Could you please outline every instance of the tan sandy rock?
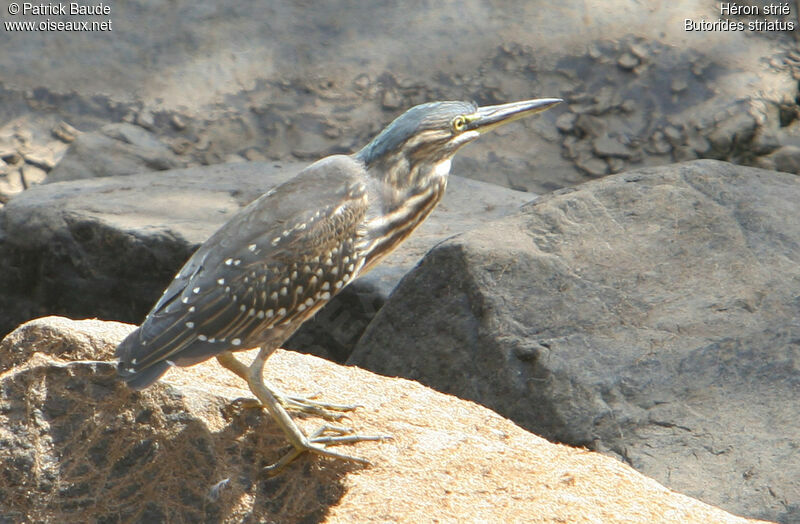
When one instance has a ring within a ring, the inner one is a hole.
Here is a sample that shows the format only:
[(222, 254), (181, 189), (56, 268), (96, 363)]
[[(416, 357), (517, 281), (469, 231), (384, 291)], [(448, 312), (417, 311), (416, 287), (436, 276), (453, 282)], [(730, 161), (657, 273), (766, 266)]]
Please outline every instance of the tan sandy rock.
[[(253, 410), (235, 408), (234, 399), (249, 396), (239, 380), (213, 362), (170, 371), (162, 382), (142, 392), (132, 392), (117, 379), (110, 359), (115, 345), (132, 328), (125, 324), (46, 317), (21, 326), (0, 343), (0, 521), (76, 521), (369, 522), (744, 522), (748, 521), (667, 489), (615, 460), (596, 453), (547, 442), (485, 408), (402, 379), (383, 377), (355, 367), (343, 367), (315, 357), (278, 350), (268, 363), (267, 377), (280, 388), (305, 395), (321, 392), (326, 400), (364, 404), (347, 422), (365, 434), (392, 434), (394, 440), (355, 444), (346, 451), (373, 461), (371, 468), (305, 455), (275, 478), (263, 478), (259, 469), (286, 451), (286, 441), (268, 417)], [(321, 422), (309, 418), (300, 422), (307, 431)]]

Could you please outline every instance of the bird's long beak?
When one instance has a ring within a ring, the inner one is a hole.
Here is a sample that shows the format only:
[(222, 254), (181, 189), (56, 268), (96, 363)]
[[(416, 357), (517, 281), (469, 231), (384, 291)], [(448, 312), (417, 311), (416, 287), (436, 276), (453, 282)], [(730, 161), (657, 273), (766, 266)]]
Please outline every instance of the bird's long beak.
[(494, 129), (499, 126), (525, 117), (534, 114), (542, 112), (558, 104), (564, 100), (556, 98), (542, 98), (490, 106), (479, 107), (475, 113), (466, 117), (467, 121), (467, 129), (476, 131), (480, 133), (484, 133)]

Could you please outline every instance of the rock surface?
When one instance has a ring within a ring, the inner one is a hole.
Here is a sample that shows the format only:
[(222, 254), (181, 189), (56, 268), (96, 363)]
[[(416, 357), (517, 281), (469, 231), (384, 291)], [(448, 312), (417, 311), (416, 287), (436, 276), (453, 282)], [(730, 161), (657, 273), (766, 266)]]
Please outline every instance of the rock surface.
[[(22, 193), (0, 211), (0, 257), (6, 268), (0, 275), (0, 333), (6, 333), (22, 321), (48, 314), (62, 314), (79, 318), (95, 317), (139, 323), (191, 253), (238, 209), (275, 185), (284, 181), (304, 167), (301, 163), (287, 164), (256, 162), (209, 166), (161, 172), (132, 177), (124, 176), (46, 185)], [(441, 205), (418, 231), (379, 267), (349, 287), (298, 332), (286, 347), (301, 349), (344, 362), (367, 324), (403, 275), (438, 241), (514, 211), (534, 195), (453, 176)]]
[[(273, 479), (262, 478), (260, 468), (284, 452), (287, 443), (271, 420), (260, 412), (233, 408), (232, 400), (248, 394), (235, 379), (213, 363), (170, 371), (161, 382), (140, 393), (130, 391), (117, 379), (110, 359), (114, 346), (132, 327), (123, 324), (49, 317), (23, 325), (0, 344), (0, 521), (120, 522), (196, 521), (249, 522), (483, 521), (500, 522), (747, 522), (723, 511), (667, 489), (617, 461), (593, 452), (549, 443), (481, 406), (436, 392), (411, 381), (381, 377), (357, 368), (346, 368), (311, 356), (279, 351), (269, 360), (267, 375), (279, 386), (302, 393), (321, 391), (331, 401), (359, 400), (365, 407), (354, 414), (351, 422), (359, 431), (394, 435), (393, 441), (360, 444), (347, 450), (371, 460), (374, 465), (365, 468), (305, 455)], [(312, 429), (318, 420), (300, 420), (302, 426)]]
[(524, 207), (524, 211), (439, 244), (400, 284), (365, 332), (348, 362), (387, 375), (414, 379), (439, 390), (482, 403), (536, 433), (553, 440), (605, 451), (672, 488), (738, 514), (787, 522), (800, 521), (800, 418), (800, 198), (800, 177), (710, 161), (694, 162), (634, 171), (547, 195)]
[(80, 134), (71, 144), (58, 164), (48, 175), (47, 182), (56, 182), (98, 177), (136, 174), (184, 167), (185, 162), (180, 159), (151, 133), (141, 127), (125, 123), (107, 125), (96, 132)]
[[(565, 105), (479, 142), (455, 159), (455, 169), (478, 179), (540, 193), (637, 166), (660, 164), (701, 157), (752, 163), (782, 145), (794, 144), (800, 134), (797, 99), (800, 58), (794, 31), (686, 31), (685, 20), (720, 20), (720, 4), (701, 0), (682, 0), (652, 5), (633, 0), (610, 0), (592, 5), (589, 13), (583, 0), (549, 3), (466, 0), (456, 10), (448, 3), (429, 3), (415, 10), (387, 3), (358, 4), (337, 0), (310, 8), (292, 3), (264, 6), (243, 0), (228, 2), (223, 10), (212, 0), (178, 0), (167, 3), (132, 1), (113, 6), (113, 31), (18, 32), (5, 40), (0, 61), (0, 122), (21, 120), (32, 135), (26, 147), (43, 152), (59, 141), (50, 134), (57, 118), (89, 133), (110, 122), (128, 122), (149, 130), (176, 151), (204, 164), (218, 163), (233, 155), (250, 159), (307, 160), (357, 148), (405, 108), (434, 99), (465, 99), (487, 104), (540, 96), (566, 97)], [(768, 18), (797, 24), (797, 7), (792, 3), (790, 15)], [(17, 15), (8, 21), (42, 22), (41, 15)], [(0, 149), (18, 146), (0, 136)], [(83, 21), (106, 21), (110, 17), (78, 17)], [(729, 17), (747, 23), (765, 17)]]

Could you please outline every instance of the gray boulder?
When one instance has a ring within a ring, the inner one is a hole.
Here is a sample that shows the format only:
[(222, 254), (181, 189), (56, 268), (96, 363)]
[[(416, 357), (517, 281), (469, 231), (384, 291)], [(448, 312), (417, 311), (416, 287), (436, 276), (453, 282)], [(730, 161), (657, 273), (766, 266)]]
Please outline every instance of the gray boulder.
[(442, 391), (482, 403), (546, 438), (611, 453), (667, 486), (738, 514), (789, 522), (800, 520), (800, 465), (797, 461), (800, 427), (800, 177), (707, 160), (628, 172), (548, 195), (524, 207), (523, 211), (439, 244), (401, 283), (362, 336), (348, 363), (388, 375), (411, 378)]
[[(4, 261), (4, 271), (0, 272), (0, 333), (6, 333), (25, 320), (49, 314), (59, 314), (77, 318), (95, 317), (139, 323), (192, 252), (236, 211), (273, 186), (288, 179), (306, 164), (261, 163), (226, 164), (121, 177), (109, 177), (40, 186), (21, 193), (0, 210), (0, 260)], [(344, 362), (367, 324), (403, 275), (437, 242), (512, 212), (535, 196), (459, 177), (451, 177), (446, 196), (436, 212), (403, 246), (369, 274), (351, 285), (292, 338), (287, 347), (303, 350)]]
[(140, 127), (126, 123), (105, 125), (100, 131), (80, 134), (72, 143), (61, 160), (49, 174), (46, 182), (57, 182), (87, 178), (134, 174), (136, 173), (172, 169), (182, 167), (186, 164), (152, 133)]

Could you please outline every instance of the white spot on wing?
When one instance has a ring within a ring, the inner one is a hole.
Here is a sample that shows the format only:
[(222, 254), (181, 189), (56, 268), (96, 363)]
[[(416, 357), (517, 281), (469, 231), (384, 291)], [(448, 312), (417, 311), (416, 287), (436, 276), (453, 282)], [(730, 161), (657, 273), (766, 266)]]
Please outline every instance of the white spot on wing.
[(235, 338), (231, 340), (232, 345), (237, 346), (241, 345), (241, 339), (237, 338)]

